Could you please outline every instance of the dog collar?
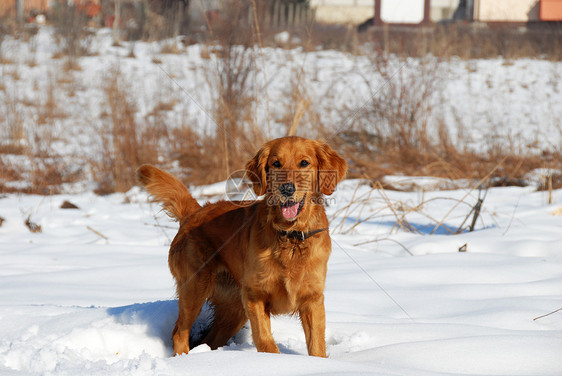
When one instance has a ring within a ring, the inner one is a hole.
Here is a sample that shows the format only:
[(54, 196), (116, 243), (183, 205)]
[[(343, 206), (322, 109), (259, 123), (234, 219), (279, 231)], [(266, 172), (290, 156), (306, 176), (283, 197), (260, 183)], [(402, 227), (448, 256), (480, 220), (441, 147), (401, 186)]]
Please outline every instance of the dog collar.
[(290, 239), (295, 239), (301, 241), (303, 241), (312, 236), (323, 231), (325, 231), (329, 229), (327, 228), (321, 228), (323, 229), (319, 229), (308, 232), (298, 231), (292, 231), (278, 230), (278, 234), (283, 237), (284, 236), (285, 236)]

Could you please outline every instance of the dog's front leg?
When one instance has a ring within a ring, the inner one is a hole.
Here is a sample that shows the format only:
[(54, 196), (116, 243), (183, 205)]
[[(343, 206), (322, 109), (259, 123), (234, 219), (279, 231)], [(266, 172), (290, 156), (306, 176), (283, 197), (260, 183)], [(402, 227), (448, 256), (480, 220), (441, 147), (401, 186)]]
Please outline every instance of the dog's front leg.
[(247, 315), (250, 321), (253, 341), (256, 347), (259, 352), (279, 353), (279, 350), (273, 338), (271, 331), (270, 314), (266, 308), (264, 300), (244, 299), (245, 307)]
[(325, 332), (325, 317), (324, 296), (322, 294), (314, 299), (311, 299), (302, 305), (299, 309), (299, 313), (304, 331), (309, 356), (326, 357)]

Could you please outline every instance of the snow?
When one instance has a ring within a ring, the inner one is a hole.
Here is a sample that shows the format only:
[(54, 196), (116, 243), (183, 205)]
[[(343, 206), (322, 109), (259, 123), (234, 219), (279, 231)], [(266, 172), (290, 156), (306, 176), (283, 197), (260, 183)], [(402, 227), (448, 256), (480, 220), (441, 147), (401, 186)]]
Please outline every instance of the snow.
[[(297, 318), (284, 316), (274, 317), (271, 330), (283, 354), (259, 354), (253, 345), (248, 324), (228, 345), (213, 352), (203, 344), (187, 355), (173, 357), (171, 334), (177, 313), (173, 281), (167, 267), (167, 248), (177, 228), (156, 205), (148, 203), (146, 194), (136, 188), (124, 194), (99, 196), (89, 193), (50, 196), (8, 195), (0, 199), (0, 214), (5, 220), (0, 230), (0, 374), (70, 374), (107, 375), (192, 373), (206, 375), (257, 374), (290, 375), (347, 374), (391, 375), (557, 375), (561, 374), (562, 312), (532, 320), (562, 307), (562, 217), (550, 214), (562, 204), (562, 190), (554, 191), (555, 203), (548, 206), (545, 194), (529, 188), (492, 188), (488, 193), (475, 231), (456, 235), (419, 233), (392, 228), (388, 204), (419, 202), (419, 192), (385, 192), (388, 201), (383, 201), (373, 192), (362, 216), (377, 215), (349, 230), (350, 220), (337, 230), (352, 197), (370, 189), (359, 180), (347, 180), (340, 186), (327, 210), (332, 219), (333, 249), (326, 283), (327, 341), (329, 359), (307, 357), (303, 331)], [(440, 219), (468, 192), (464, 189), (424, 193), (428, 210)], [(470, 209), (468, 204), (443, 222), (450, 228), (458, 227)], [(220, 198), (220, 183), (194, 190), (206, 199)], [(431, 219), (412, 211), (406, 218), (420, 228), (432, 227)], [(31, 233), (23, 223), (27, 217), (42, 227), (42, 233)], [(206, 307), (195, 325), (203, 326), (211, 317)], [(80, 209), (59, 209), (65, 199), (77, 205)], [(419, 184), (432, 184), (432, 179), (421, 178)], [(467, 252), (457, 251), (465, 243)], [(464, 200), (474, 204), (474, 196)]]
[[(297, 317), (281, 316), (272, 319), (272, 331), (282, 354), (260, 354), (254, 349), (248, 324), (225, 347), (212, 351), (203, 344), (186, 355), (173, 357), (171, 334), (177, 315), (175, 287), (167, 265), (168, 247), (178, 227), (136, 187), (123, 194), (96, 196), (89, 181), (65, 189), (66, 195), (42, 196), (11, 194), (0, 196), (0, 316), (0, 375), (180, 375), (325, 375), (562, 375), (562, 311), (541, 317), (562, 307), (562, 190), (553, 191), (554, 203), (547, 204), (548, 195), (532, 186), (469, 190), (474, 182), (425, 177), (385, 177), (385, 182), (411, 192), (378, 190), (359, 180), (344, 180), (326, 203), (333, 243), (325, 291), (328, 360), (307, 356), (305, 338)], [(208, 91), (203, 68), (208, 65), (200, 45), (189, 46), (179, 55), (161, 55), (159, 43), (137, 43), (134, 48), (136, 59), (126, 58), (127, 48), (112, 47), (109, 30), (101, 30), (91, 44), (95, 55), (79, 59), (82, 71), (71, 72), (74, 84), (54, 91), (60, 108), (66, 115), (55, 122), (54, 131), (62, 155), (93, 159), (99, 151), (95, 132), (102, 124), (104, 78), (119, 68), (137, 101), (138, 116), (146, 116), (159, 101), (178, 103), (167, 116), (171, 125), (190, 120), (197, 129), (207, 130), (211, 120), (203, 110), (211, 109), (212, 93)], [(538, 150), (561, 145), (560, 121), (562, 110), (559, 82), (562, 63), (529, 59), (506, 62), (502, 59), (463, 61), (453, 59), (443, 64), (445, 79), (436, 98), (438, 118), (442, 116), (455, 135), (470, 133), (467, 143), (484, 150), (492, 134), (499, 134), (514, 145), (532, 143)], [(284, 108), (292, 72), (302, 67), (307, 88), (327, 124), (342, 125), (350, 111), (368, 101), (380, 84), (367, 58), (334, 51), (303, 52), (268, 48), (262, 51), (263, 65), (259, 79), (269, 82), (259, 92), (278, 99), (280, 112)], [(2, 100), (39, 104), (50, 79), (60, 80), (62, 61), (50, 58), (56, 50), (49, 28), (40, 29), (32, 52), (27, 44), (8, 39), (3, 44), (4, 55), (18, 63), (2, 65)], [(190, 189), (200, 202), (225, 198), (226, 181)], [(465, 231), (473, 218), (469, 213), (479, 198), (485, 199), (473, 232)], [(35, 128), (33, 110), (21, 105), (27, 129)], [(206, 306), (195, 324), (195, 332), (208, 322), (212, 314)], [(42, 232), (31, 233), (24, 223), (27, 219), (41, 226)], [(545, 172), (537, 169), (528, 182), (539, 182)], [(65, 199), (77, 205), (80, 209), (60, 209)], [(258, 113), (266, 125), (265, 103)], [(38, 65), (25, 64), (33, 57)], [(271, 137), (278, 135), (272, 126)]]
[[(264, 48), (252, 52), (259, 62), (255, 76), (249, 78), (255, 85), (255, 94), (260, 100), (255, 111), (255, 124), (263, 124), (266, 138), (275, 138), (285, 133), (281, 120), (292, 106), (291, 85), (297, 85), (310, 100), (323, 125), (330, 129), (345, 129), (361, 116), (361, 110), (391, 89), (387, 76), (397, 86), (410, 84), (422, 91), (426, 84), (436, 88), (432, 95), (428, 129), (434, 129), (444, 121), (458, 146), (482, 151), (499, 145), (515, 152), (521, 147), (530, 147), (539, 152), (544, 148), (557, 150), (562, 142), (562, 131), (559, 120), (562, 116), (562, 94), (559, 81), (562, 74), (562, 62), (533, 59), (506, 60), (501, 58), (464, 61), (455, 57), (438, 62), (432, 58), (399, 60), (390, 57), (382, 75), (368, 55), (353, 55), (333, 50), (305, 52), (301, 49)], [(120, 77), (122, 88), (136, 107), (138, 124), (144, 124), (160, 103), (173, 105), (173, 109), (163, 115), (168, 127), (177, 127), (187, 124), (201, 132), (208, 132), (215, 127), (213, 117), (216, 90), (213, 86), (217, 57), (200, 45), (183, 46), (179, 41), (124, 43), (123, 47), (112, 47), (111, 30), (103, 29), (92, 38), (90, 50), (93, 55), (79, 58), (80, 71), (62, 70), (65, 60), (52, 58), (59, 48), (49, 27), (41, 27), (30, 43), (6, 38), (2, 46), (3, 55), (15, 63), (0, 66), (3, 88), (0, 92), (0, 99), (16, 106), (26, 132), (38, 133), (37, 122), (41, 108), (52, 94), (57, 104), (57, 115), (48, 131), (58, 154), (71, 157), (85, 170), (89, 159), (98, 159), (103, 141), (98, 132), (108, 125), (104, 118), (108, 106), (104, 89), (114, 77)], [(180, 54), (161, 54), (163, 43), (177, 43)], [(0, 121), (9, 119), (11, 110), (0, 108)], [(8, 126), (0, 130), (0, 138), (8, 137)], [(302, 132), (309, 132), (306, 116), (303, 120)], [(127, 57), (132, 49), (136, 58)], [(371, 52), (367, 46), (365, 53)]]

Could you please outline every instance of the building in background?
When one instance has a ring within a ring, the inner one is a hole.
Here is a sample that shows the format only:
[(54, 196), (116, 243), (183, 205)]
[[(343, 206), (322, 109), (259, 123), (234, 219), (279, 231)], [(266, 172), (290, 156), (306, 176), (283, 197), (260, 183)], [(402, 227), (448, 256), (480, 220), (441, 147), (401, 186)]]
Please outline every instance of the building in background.
[(519, 22), (540, 21), (539, 14), (540, 1), (534, 0), (475, 0), (474, 5), (473, 20), (481, 22)]
[(539, 12), (539, 16), (540, 20), (545, 21), (562, 21), (562, 0), (541, 0), (540, 5)]
[(52, 0), (0, 0), (0, 17), (16, 17), (16, 12), (18, 1), (21, 1), (22, 7), (23, 15), (28, 15), (32, 13), (38, 13), (46, 12), (50, 7), (54, 5)]
[(474, 20), (482, 22), (516, 22), (520, 23), (549, 21), (562, 21), (562, 0), (474, 0)]
[(309, 0), (310, 7), (315, 10), (315, 18), (317, 22), (333, 24), (359, 24), (368, 19), (373, 18), (375, 10), (373, 0)]
[(0, 17), (16, 17), (17, 13), (18, 5), (21, 5), (21, 16), (25, 22), (32, 22), (35, 20), (35, 16), (48, 13), (60, 1), (67, 1), (68, 3), (76, 6), (78, 10), (90, 18), (95, 17), (100, 12), (102, 0), (0, 0)]
[[(487, 23), (522, 23), (552, 21), (562, 21), (562, 0), (308, 0), (308, 7), (314, 11), (316, 21), (321, 23), (344, 24), (373, 24), (428, 25), (449, 20), (460, 20)], [(15, 16), (18, 2), (23, 5), (23, 14), (26, 19), (31, 14), (45, 12), (60, 0), (0, 0), (0, 17)], [(225, 4), (219, 0), (202, 0), (193, 2), (189, 7), (189, 18), (202, 20), (209, 11), (219, 11)], [(104, 3), (113, 3), (113, 0), (61, 0), (67, 1), (85, 9), (90, 13), (100, 9)], [(280, 3), (285, 7), (306, 1), (268, 0), (272, 9), (281, 9)], [(151, 8), (160, 3), (164, 7), (179, 1), (189, 4), (189, 0), (144, 0), (151, 4)], [(126, 2), (141, 3), (143, 0), (122, 0)]]
[(411, 25), (428, 25), (449, 20), (490, 23), (522, 23), (548, 21), (562, 21), (562, 0), (310, 0), (310, 6), (316, 11), (316, 21), (324, 23), (337, 23), (358, 24), (369, 22), (379, 25), (388, 24)]

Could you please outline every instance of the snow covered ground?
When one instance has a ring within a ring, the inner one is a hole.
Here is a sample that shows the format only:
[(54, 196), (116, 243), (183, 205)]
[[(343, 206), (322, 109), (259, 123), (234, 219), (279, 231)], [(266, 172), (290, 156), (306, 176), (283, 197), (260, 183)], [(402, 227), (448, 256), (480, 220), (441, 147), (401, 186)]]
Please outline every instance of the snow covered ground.
[[(562, 307), (562, 217), (551, 214), (562, 207), (562, 190), (554, 191), (555, 203), (547, 206), (545, 192), (534, 192), (534, 188), (490, 188), (474, 232), (448, 235), (462, 224), (477, 198), (477, 193), (464, 190), (425, 192), (379, 192), (356, 180), (343, 181), (327, 209), (332, 221), (333, 252), (329, 264), (326, 293), (328, 360), (307, 357), (304, 336), (297, 318), (282, 316), (273, 319), (273, 334), (283, 354), (257, 354), (247, 325), (226, 347), (213, 351), (202, 345), (187, 355), (172, 357), (171, 333), (177, 314), (174, 285), (167, 266), (167, 246), (178, 228), (136, 188), (126, 193), (101, 197), (90, 193), (50, 196), (7, 195), (0, 199), (0, 214), (4, 219), (0, 234), (0, 374), (115, 375), (173, 374), (222, 375), (308, 375), (331, 374), (407, 375), (562, 375), (562, 312), (532, 320)], [(414, 231), (406, 231), (397, 226), (394, 212), (407, 214), (405, 219)], [(199, 195), (216, 194), (221, 184), (195, 189)], [(32, 234), (24, 224), (28, 217), (43, 230)], [(60, 209), (65, 199), (77, 205), (80, 209)], [(207, 310), (199, 317), (199, 324), (209, 318)], [(466, 243), (466, 252), (458, 251)]]

